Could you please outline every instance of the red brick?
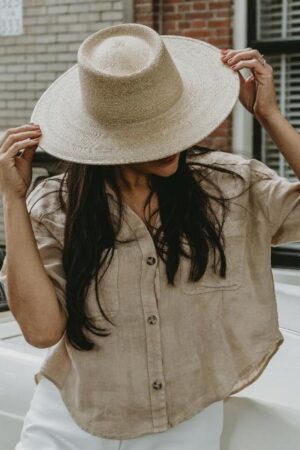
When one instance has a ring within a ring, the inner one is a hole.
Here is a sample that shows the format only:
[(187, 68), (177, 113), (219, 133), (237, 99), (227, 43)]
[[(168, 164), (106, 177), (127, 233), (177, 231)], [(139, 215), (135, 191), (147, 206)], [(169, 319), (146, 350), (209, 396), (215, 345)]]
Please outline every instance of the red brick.
[(202, 20), (194, 20), (196, 21), (191, 21), (192, 27), (195, 28), (199, 28), (204, 29), (202, 28), (207, 28), (207, 24), (206, 21)]
[(205, 2), (201, 1), (203, 2), (193, 2), (193, 9), (196, 10), (202, 10), (207, 9), (207, 8), (209, 4), (209, 2)]
[(225, 28), (223, 27), (231, 28), (232, 22), (230, 19), (225, 19), (223, 20), (212, 20), (209, 22), (211, 27)]
[(198, 24), (202, 29), (204, 27), (208, 29), (209, 27), (210, 29), (208, 22), (202, 19), (197, 19), (197, 18), (189, 21), (194, 25), (194, 24)]
[(166, 14), (166, 17), (168, 21), (172, 21), (174, 20), (176, 21), (181, 20), (185, 20), (186, 18), (184, 14), (178, 14), (180, 13), (176, 14), (177, 13), (173, 14), (171, 13), (169, 14), (170, 13)]
[(163, 7), (163, 11), (166, 12), (174, 12), (176, 11), (175, 7), (176, 9), (176, 5), (168, 4), (170, 5), (164, 4)]
[(214, 13), (210, 11), (205, 11), (201, 12), (201, 17), (205, 19), (209, 19), (214, 17)]
[(189, 4), (185, 4), (181, 5), (177, 5), (177, 10), (180, 11), (190, 11), (191, 9), (191, 5)]
[(232, 17), (232, 11), (230, 10), (219, 10), (221, 11), (216, 11), (215, 14), (216, 17), (221, 17), (228, 18)]
[(186, 15), (186, 19), (190, 20), (197, 19), (201, 19), (205, 18), (205, 14), (201, 12), (190, 12), (192, 13), (187, 13)]
[(168, 23), (164, 25), (164, 33), (162, 34), (176, 34), (173, 32), (178, 31), (178, 23), (180, 22), (175, 22), (175, 21), (173, 22), (168, 22)]
[(220, 127), (216, 130), (213, 132), (213, 136), (218, 137), (226, 137), (227, 135), (227, 130), (225, 130), (222, 126)]
[(178, 23), (178, 27), (179, 29), (190, 28), (192, 27), (192, 23), (189, 21), (179, 21)]
[(223, 40), (211, 37), (209, 41), (211, 44), (218, 48), (227, 48), (229, 46), (229, 42), (227, 40), (227, 42)]
[(216, 35), (219, 36), (230, 36), (231, 32), (230, 34), (230, 29), (224, 28), (217, 28), (216, 30), (215, 28)]
[(206, 29), (202, 29), (196, 30), (192, 29), (184, 32), (183, 33), (184, 36), (188, 36), (197, 38), (201, 39), (201, 38), (210, 36), (210, 31)]
[(163, 10), (163, 14), (170, 13), (175, 13), (177, 12), (176, 9), (175, 5), (166, 5), (164, 4)]
[(211, 9), (223, 9), (230, 8), (230, 2), (223, 1), (219, 2), (221, 1), (216, 2), (210, 1), (209, 4)]

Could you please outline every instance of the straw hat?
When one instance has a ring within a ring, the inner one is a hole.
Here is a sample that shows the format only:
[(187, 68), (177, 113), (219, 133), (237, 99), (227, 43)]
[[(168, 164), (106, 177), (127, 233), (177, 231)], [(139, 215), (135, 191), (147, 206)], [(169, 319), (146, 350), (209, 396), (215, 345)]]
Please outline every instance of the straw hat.
[(117, 164), (148, 161), (166, 157), (181, 151), (203, 139), (222, 123), (231, 111), (239, 96), (239, 76), (221, 62), (219, 49), (201, 40), (174, 35), (161, 35), (148, 26), (132, 23), (125, 23), (104, 28), (87, 37), (79, 47), (76, 64), (55, 80), (41, 96), (34, 108), (30, 121), (40, 124), (42, 132), (39, 146), (44, 151), (63, 160), (89, 164)]

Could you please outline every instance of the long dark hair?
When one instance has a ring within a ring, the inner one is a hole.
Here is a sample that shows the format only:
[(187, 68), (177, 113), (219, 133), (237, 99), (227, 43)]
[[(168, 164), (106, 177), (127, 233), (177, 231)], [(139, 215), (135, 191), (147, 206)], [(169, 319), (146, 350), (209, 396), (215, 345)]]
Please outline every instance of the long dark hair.
[[(95, 293), (99, 308), (103, 316), (114, 326), (102, 308), (98, 290), (98, 273), (103, 264), (107, 265), (106, 258), (112, 259), (116, 241), (116, 236), (121, 227), (123, 211), (123, 203), (116, 181), (114, 166), (89, 165), (70, 162), (65, 164), (64, 176), (56, 179), (61, 183), (58, 190), (61, 207), (66, 215), (64, 235), (63, 264), (66, 276), (66, 304), (69, 315), (66, 330), (69, 341), (77, 350), (92, 350), (95, 344), (87, 338), (83, 331), (84, 327), (100, 337), (111, 333), (105, 328), (97, 328), (85, 313), (84, 306), (87, 291), (92, 281), (95, 280)], [(161, 225), (157, 230), (148, 221), (147, 226), (152, 236), (159, 257), (164, 261), (168, 283), (174, 285), (174, 278), (179, 266), (180, 254), (191, 258), (189, 280), (194, 281), (199, 280), (207, 269), (209, 246), (219, 253), (219, 276), (226, 277), (226, 259), (224, 251), (224, 240), (222, 229), (228, 210), (228, 198), (224, 197), (219, 187), (207, 174), (212, 170), (226, 173), (233, 177), (238, 177), (243, 180), (241, 175), (221, 165), (193, 161), (193, 157), (212, 151), (207, 148), (195, 145), (180, 153), (178, 170), (173, 175), (166, 177), (150, 175), (150, 193), (145, 205), (145, 210), (149, 207), (152, 195), (156, 193), (158, 200)], [(115, 231), (110, 213), (109, 205), (105, 189), (105, 181), (108, 181), (116, 193), (118, 208), (118, 225)], [(204, 179), (213, 184), (219, 195), (209, 194), (202, 186), (200, 181)], [(214, 212), (213, 201), (221, 205), (222, 215), (221, 221)], [(192, 253), (186, 253), (182, 244), (184, 239)], [(200, 166), (201, 170), (195, 170), (195, 166)], [(64, 191), (69, 194), (64, 198)], [(187, 162), (187, 156), (192, 157)], [(101, 214), (94, 213), (101, 210)]]

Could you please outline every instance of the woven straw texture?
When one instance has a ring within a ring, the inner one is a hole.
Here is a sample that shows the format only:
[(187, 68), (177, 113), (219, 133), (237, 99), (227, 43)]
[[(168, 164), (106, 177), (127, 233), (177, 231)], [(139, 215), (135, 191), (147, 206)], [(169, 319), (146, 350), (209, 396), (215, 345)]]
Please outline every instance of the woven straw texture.
[[(166, 157), (181, 151), (205, 138), (224, 121), (234, 107), (239, 95), (239, 76), (221, 62), (219, 49), (205, 42), (196, 39), (169, 35), (160, 35), (150, 28), (139, 24), (122, 24), (110, 27), (95, 33), (82, 43), (78, 53), (78, 62), (53, 82), (41, 96), (32, 113), (31, 120), (39, 124), (42, 131), (40, 148), (50, 154), (63, 160), (90, 164), (119, 164), (150, 161)], [(104, 31), (112, 33), (102, 37), (101, 45), (94, 42)], [(146, 39), (142, 39), (140, 35), (135, 35), (136, 30), (145, 32)], [(101, 69), (101, 77), (97, 80), (97, 61)], [(85, 67), (90, 57), (91, 67)], [(132, 72), (128, 74), (128, 68), (132, 67)], [(132, 39), (128, 39), (128, 29)], [(114, 37), (120, 40), (111, 41)]]

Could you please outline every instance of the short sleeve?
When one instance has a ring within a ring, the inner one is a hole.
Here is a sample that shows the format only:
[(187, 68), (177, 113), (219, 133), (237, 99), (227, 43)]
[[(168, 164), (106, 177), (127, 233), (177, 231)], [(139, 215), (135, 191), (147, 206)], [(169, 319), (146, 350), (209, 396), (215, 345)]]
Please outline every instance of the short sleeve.
[[(47, 211), (47, 199), (39, 200), (44, 190), (42, 186), (38, 185), (30, 194), (26, 199), (27, 207), (38, 249), (46, 271), (54, 286), (58, 300), (68, 317), (66, 305), (65, 294), (66, 280), (62, 260), (62, 251), (63, 247), (62, 240), (63, 224), (60, 215), (54, 211), (49, 213)], [(6, 275), (6, 258), (5, 256), (0, 273), (0, 280), (7, 296)], [(29, 207), (34, 199), (34, 203), (32, 208)]]
[(280, 176), (272, 169), (260, 161), (255, 159), (249, 160), (252, 175), (252, 179), (255, 179), (254, 194), (260, 203), (260, 207), (263, 211), (268, 222), (271, 236), (271, 244), (274, 246), (300, 241), (300, 181), (295, 182), (291, 182), (286, 178)]

